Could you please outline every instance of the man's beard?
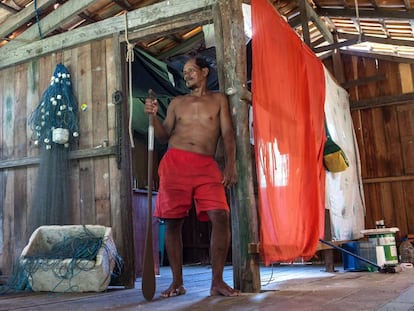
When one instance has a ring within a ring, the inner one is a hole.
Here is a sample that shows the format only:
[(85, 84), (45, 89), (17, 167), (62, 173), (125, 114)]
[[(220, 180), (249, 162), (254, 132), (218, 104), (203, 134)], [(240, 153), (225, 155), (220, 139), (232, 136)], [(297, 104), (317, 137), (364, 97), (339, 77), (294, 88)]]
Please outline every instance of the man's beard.
[(196, 85), (194, 84), (190, 84), (188, 83), (190, 82), (186, 81), (186, 85), (188, 89), (192, 90), (196, 89)]

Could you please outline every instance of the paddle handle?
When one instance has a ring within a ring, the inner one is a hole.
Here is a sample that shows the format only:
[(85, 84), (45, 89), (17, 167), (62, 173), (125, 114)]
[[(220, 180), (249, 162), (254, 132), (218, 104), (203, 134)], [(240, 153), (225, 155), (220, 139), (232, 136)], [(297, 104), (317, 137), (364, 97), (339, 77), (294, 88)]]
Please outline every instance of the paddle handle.
[[(153, 249), (152, 226), (152, 190), (153, 180), (153, 162), (154, 140), (154, 136), (153, 115), (149, 114), (148, 119), (149, 123), (148, 130), (148, 177), (147, 175), (148, 183), (147, 222), (147, 226), (145, 243), (144, 256), (143, 266), (142, 283), (142, 290), (144, 298), (148, 301), (151, 301), (154, 296), (155, 290), (155, 281), (154, 260)], [(148, 92), (149, 97), (155, 99), (156, 95), (151, 89)]]

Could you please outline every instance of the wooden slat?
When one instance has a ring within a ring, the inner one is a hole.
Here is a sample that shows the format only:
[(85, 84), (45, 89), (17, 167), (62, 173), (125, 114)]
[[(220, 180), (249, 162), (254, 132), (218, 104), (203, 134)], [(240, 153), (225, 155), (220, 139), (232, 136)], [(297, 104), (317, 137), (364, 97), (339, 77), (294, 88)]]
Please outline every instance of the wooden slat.
[[(0, 208), (0, 219), (3, 219), (5, 212), (5, 203), (6, 191), (7, 177), (8, 171), (0, 170), (0, 193), (1, 203), (4, 208)], [(4, 134), (3, 126), (4, 122), (3, 121), (5, 113), (4, 105), (0, 104), (0, 118), (1, 122), (0, 127), (0, 159), (3, 159), (3, 146), (5, 146), (4, 141)], [(5, 255), (10, 251), (4, 247), (4, 234), (3, 224), (4, 223), (0, 222), (0, 245), (3, 246), (0, 252), (0, 265), (3, 265), (6, 260), (7, 256)], [(3, 99), (4, 89), (4, 83), (7, 72), (4, 70), (0, 72), (0, 100), (3, 104), (4, 97)]]
[(381, 96), (402, 94), (400, 79), (400, 76), (398, 68), (398, 62), (393, 62), (380, 60), (378, 66), (378, 71), (387, 75), (387, 80), (380, 81), (378, 84), (381, 92), (380, 93)]
[[(358, 58), (358, 78), (374, 76), (379, 74), (377, 68), (376, 60), (372, 59), (364, 58)], [(360, 95), (359, 99), (375, 97), (379, 95), (378, 81), (373, 81), (373, 82), (358, 86), (359, 94)]]
[[(0, 70), (0, 121), (1, 119), (0, 128), (0, 159), (3, 159), (4, 134), (4, 114), (5, 112), (3, 102), (4, 104), (4, 81), (5, 83), (7, 73), (6, 70)], [(0, 210), (0, 219), (4, 219), (5, 209), (6, 211), (5, 204), (6, 193), (7, 175), (8, 171), (0, 170), (0, 193), (1, 203), (3, 207)], [(5, 240), (4, 231), (4, 222), (0, 220), (0, 247), (2, 248), (4, 244)], [(5, 262), (5, 257), (2, 249), (0, 252), (0, 264), (2, 267)]]
[(382, 209), (380, 195), (379, 196), (380, 191), (377, 184), (372, 184), (368, 185), (365, 185), (364, 188), (366, 207), (365, 228), (375, 228), (375, 221), (383, 219)]
[[(14, 120), (14, 153), (15, 157), (23, 157), (27, 155), (27, 144), (26, 137), (27, 117), (26, 91), (28, 87), (27, 82), (27, 64), (16, 66), (15, 87), (15, 100), (14, 106), (18, 113), (16, 113)], [(21, 168), (15, 171), (14, 188), (14, 192), (17, 194), (14, 199), (14, 220), (13, 218), (15, 248), (14, 251), (16, 255), (19, 255), (26, 244), (27, 240), (26, 234), (27, 208), (29, 202), (27, 200), (27, 186), (26, 182), (27, 176), (27, 172), (25, 168)]]
[[(119, 47), (118, 36), (106, 40), (106, 63), (105, 61), (107, 76), (107, 88), (106, 97), (108, 112), (108, 139), (110, 144), (114, 146), (117, 142), (116, 125), (116, 108), (112, 96), (115, 90), (119, 89), (119, 81), (116, 73), (117, 71), (116, 60), (117, 58), (115, 54), (117, 52), (119, 59)], [(112, 156), (109, 160), (109, 174), (111, 182), (109, 192), (111, 209), (110, 214), (114, 237), (117, 245), (122, 246), (121, 251), (125, 250), (122, 241), (123, 232), (128, 235), (127, 230), (123, 231), (122, 229), (120, 216), (122, 215), (120, 209), (122, 209), (122, 205), (120, 201), (120, 197), (121, 191), (120, 187), (121, 171), (118, 169), (117, 158)], [(128, 248), (133, 250), (133, 239), (129, 239), (131, 244)]]
[[(78, 58), (76, 76), (78, 77), (73, 82), (76, 86), (79, 103), (79, 105), (86, 104), (87, 106), (87, 110), (79, 112), (79, 148), (89, 148), (93, 147), (93, 119), (94, 107), (92, 99), (92, 88), (93, 88), (91, 60), (93, 56), (92, 53), (93, 53), (91, 44), (87, 44), (78, 48)], [(93, 159), (84, 159), (79, 162), (80, 196), (81, 205), (80, 206), (80, 224), (90, 224), (95, 223), (96, 219), (94, 196), (94, 176)]]
[[(92, 114), (93, 138), (93, 145), (103, 144), (103, 141), (108, 141), (108, 126), (107, 103), (107, 97), (106, 76), (107, 75), (105, 62), (106, 58), (106, 44), (104, 40), (100, 40), (91, 43), (92, 52), (99, 51), (99, 53), (94, 53), (91, 61), (92, 79), (94, 86), (92, 89), (93, 115)], [(108, 162), (108, 158), (103, 158), (99, 159), (94, 159), (95, 206), (96, 214), (96, 223), (101, 225), (110, 226), (110, 207), (109, 188), (110, 180)]]
[(406, 217), (408, 229), (408, 232), (413, 233), (414, 231), (414, 209), (412, 208), (414, 205), (414, 198), (413, 193), (414, 185), (414, 181), (410, 181), (403, 184), (404, 192), (405, 198), (404, 196), (404, 201), (406, 205)]
[[(374, 153), (369, 156), (376, 159), (376, 165), (374, 174), (379, 177), (389, 176), (388, 167), (388, 163), (387, 163), (389, 159), (387, 153), (387, 148), (385, 140), (385, 128), (383, 127), (384, 121), (384, 115), (382, 110), (377, 108), (371, 110), (372, 122), (373, 120), (372, 128), (368, 129), (371, 131), (371, 138), (372, 136), (371, 142), (374, 146)], [(377, 129), (374, 131), (371, 129)]]
[(400, 63), (399, 66), (399, 70), (400, 74), (399, 74), (401, 82), (402, 93), (409, 93), (414, 92), (413, 77), (412, 70), (411, 72), (411, 67), (412, 65), (405, 63)]
[(376, 220), (384, 219), (385, 226), (388, 227), (392, 227), (397, 225), (397, 223), (395, 217), (395, 212), (394, 210), (395, 208), (393, 200), (392, 184), (390, 183), (382, 183), (379, 185), (380, 187), (381, 203), (382, 207), (383, 217)]
[[(3, 235), (3, 239), (8, 247), (3, 250), (2, 259), (2, 267), (3, 273), (8, 274), (12, 272), (15, 255), (15, 243), (10, 243), (10, 241), (14, 241), (14, 211), (15, 191), (15, 172), (12, 170), (8, 170), (4, 172), (3, 183), (4, 190), (3, 205), (2, 225)], [(2, 146), (2, 158), (13, 158), (14, 154), (14, 121), (17, 113), (18, 113), (16, 105), (14, 105), (15, 90), (14, 86), (15, 80), (15, 68), (10, 68), (4, 72), (2, 84), (3, 88), (1, 93), (3, 105), (2, 125), (3, 129)]]
[[(79, 181), (79, 162), (74, 159), (80, 159), (76, 156), (80, 156), (80, 151), (84, 156), (87, 150), (73, 150), (69, 152), (69, 157), (72, 161), (69, 162), (69, 168), (70, 172), (69, 177), (70, 181), (71, 201), (71, 209), (70, 216), (74, 224), (80, 224), (80, 206), (81, 206)], [(73, 90), (74, 95), (78, 101), (78, 119), (79, 117), (80, 106), (79, 103), (79, 99), (77, 95), (75, 86), (75, 82), (78, 78), (77, 74), (72, 74), (78, 72), (78, 49), (76, 48), (74, 49), (70, 49), (63, 51), (58, 51), (58, 61), (63, 63), (68, 69), (71, 74), (71, 78)], [(79, 140), (75, 139), (71, 147), (72, 149), (76, 149), (78, 141)], [(102, 152), (103, 150), (98, 149)]]
[[(39, 60), (34, 60), (28, 63), (27, 74), (27, 91), (26, 95), (27, 99), (26, 104), (27, 117), (29, 118), (32, 111), (34, 111), (39, 101), (40, 93), (38, 86), (39, 84), (39, 73), (38, 69), (39, 65)], [(26, 185), (27, 183), (27, 215), (30, 215), (32, 206), (36, 192), (37, 179), (38, 173), (38, 167), (30, 166), (26, 166), (27, 176)], [(38, 160), (39, 152), (39, 148), (34, 146), (34, 142), (31, 138), (33, 133), (31, 129), (28, 125), (26, 128), (27, 146), (27, 158), (36, 157)], [(25, 241), (28, 241), (28, 238), (31, 232), (27, 232), (27, 225), (25, 225), (26, 235)], [(3, 164), (0, 160), (0, 168)]]
[(414, 151), (414, 103), (409, 105), (405, 105), (401, 107), (398, 107), (398, 117), (399, 133), (401, 137), (401, 150), (403, 161), (403, 172), (406, 174), (414, 174), (414, 159), (413, 155)]
[(409, 225), (407, 219), (407, 214), (410, 213), (410, 208), (405, 199), (406, 195), (405, 191), (404, 186), (407, 182), (396, 182), (391, 184), (392, 204), (386, 208), (391, 208), (395, 218), (395, 224), (390, 224), (390, 227), (394, 226), (399, 228), (399, 237), (401, 238), (408, 234), (409, 230)]

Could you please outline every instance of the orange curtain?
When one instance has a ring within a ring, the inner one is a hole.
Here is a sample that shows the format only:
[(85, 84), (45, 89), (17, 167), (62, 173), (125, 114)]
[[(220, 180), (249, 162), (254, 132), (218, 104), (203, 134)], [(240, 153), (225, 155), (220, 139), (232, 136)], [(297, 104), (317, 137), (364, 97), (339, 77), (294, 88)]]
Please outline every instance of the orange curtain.
[(324, 109), (325, 87), (323, 65), (312, 52), (298, 37), (270, 4), (267, 0), (251, 0), (253, 33), (252, 42), (253, 69), (252, 74), (253, 122), (259, 191), (259, 208), (261, 227), (261, 247), (263, 259), (267, 265), (273, 262), (290, 261), (298, 257), (311, 258), (315, 253), (319, 238), (323, 238), (324, 222), (324, 197), (325, 171), (322, 163), (323, 145), (326, 138), (324, 131)]

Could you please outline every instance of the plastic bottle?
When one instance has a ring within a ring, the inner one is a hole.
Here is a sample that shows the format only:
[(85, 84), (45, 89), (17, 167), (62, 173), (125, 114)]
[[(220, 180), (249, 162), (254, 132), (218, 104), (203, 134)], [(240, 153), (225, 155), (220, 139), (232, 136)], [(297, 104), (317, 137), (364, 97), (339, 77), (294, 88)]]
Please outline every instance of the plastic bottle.
[(402, 263), (414, 263), (414, 247), (411, 243), (407, 238), (404, 238), (399, 247), (400, 261)]

